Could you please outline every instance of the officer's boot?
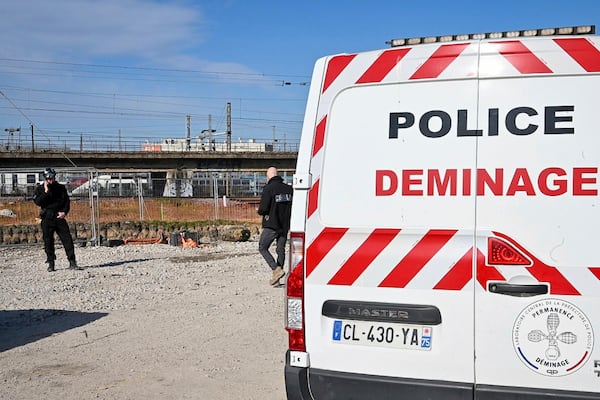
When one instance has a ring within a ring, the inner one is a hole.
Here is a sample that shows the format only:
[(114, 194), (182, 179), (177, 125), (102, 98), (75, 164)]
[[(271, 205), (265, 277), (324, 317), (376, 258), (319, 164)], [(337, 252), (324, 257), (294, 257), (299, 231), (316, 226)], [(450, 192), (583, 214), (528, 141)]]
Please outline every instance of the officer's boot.
[(76, 270), (81, 270), (83, 269), (79, 267), (74, 259), (73, 260), (69, 260), (69, 269)]

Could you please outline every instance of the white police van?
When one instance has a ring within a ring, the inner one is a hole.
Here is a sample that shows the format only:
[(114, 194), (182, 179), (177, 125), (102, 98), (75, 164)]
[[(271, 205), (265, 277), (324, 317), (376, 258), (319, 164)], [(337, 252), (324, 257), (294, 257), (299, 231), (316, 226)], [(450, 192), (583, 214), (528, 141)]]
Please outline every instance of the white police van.
[(600, 196), (600, 41), (593, 26), (523, 31), (394, 40), (389, 49), (321, 58), (316, 63), (310, 89), (294, 181), (289, 273), (286, 285), (286, 320), (289, 342), (285, 371), (287, 399), (479, 399), (600, 399)]

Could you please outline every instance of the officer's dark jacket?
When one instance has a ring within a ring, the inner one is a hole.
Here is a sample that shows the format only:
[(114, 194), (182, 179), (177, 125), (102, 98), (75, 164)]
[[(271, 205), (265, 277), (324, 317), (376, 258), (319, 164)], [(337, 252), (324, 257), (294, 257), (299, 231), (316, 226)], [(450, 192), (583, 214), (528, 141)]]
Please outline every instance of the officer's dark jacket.
[(285, 234), (289, 231), (290, 223), (293, 189), (290, 185), (286, 184), (280, 176), (274, 176), (268, 181), (263, 190), (258, 210), (258, 214), (263, 216), (262, 221), (262, 227), (274, 229), (281, 234)]
[(58, 212), (64, 212), (68, 214), (70, 210), (70, 201), (66, 187), (56, 181), (49, 185), (49, 190), (46, 194), (44, 190), (44, 185), (38, 185), (36, 188), (33, 199), (35, 204), (41, 207), (40, 216), (42, 218), (56, 218)]

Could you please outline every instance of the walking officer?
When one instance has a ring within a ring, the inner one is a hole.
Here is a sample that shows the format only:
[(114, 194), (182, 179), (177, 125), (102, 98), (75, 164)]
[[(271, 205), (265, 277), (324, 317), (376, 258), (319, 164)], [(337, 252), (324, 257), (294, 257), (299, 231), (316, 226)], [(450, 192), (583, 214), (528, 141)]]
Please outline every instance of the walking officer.
[[(272, 276), (269, 282), (272, 286), (278, 285), (284, 276), (285, 247), (290, 224), (291, 208), (293, 191), (293, 187), (283, 182), (283, 178), (279, 176), (276, 167), (269, 167), (267, 171), (267, 183), (264, 188), (261, 197), (260, 203), (257, 211), (262, 217), (262, 226), (263, 230), (259, 239), (259, 252), (263, 257), (272, 271)], [(274, 241), (276, 244), (276, 258), (270, 253), (269, 248)]]

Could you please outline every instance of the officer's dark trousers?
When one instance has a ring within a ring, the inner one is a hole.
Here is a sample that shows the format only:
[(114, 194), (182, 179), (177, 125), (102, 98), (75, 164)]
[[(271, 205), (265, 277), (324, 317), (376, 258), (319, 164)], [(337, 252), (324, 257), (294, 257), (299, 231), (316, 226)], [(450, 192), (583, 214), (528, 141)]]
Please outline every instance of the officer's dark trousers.
[(69, 227), (65, 219), (49, 218), (44, 218), (41, 222), (41, 227), (43, 235), (44, 245), (44, 249), (47, 257), (47, 261), (53, 261), (56, 259), (55, 250), (55, 244), (54, 233), (57, 233), (62, 243), (69, 261), (75, 261), (75, 257), (74, 246)]
[[(287, 240), (287, 234), (283, 235), (278, 233), (274, 230), (269, 228), (264, 228), (259, 239), (259, 252), (266, 261), (271, 269), (274, 270), (278, 266), (283, 266), (285, 259), (285, 247)], [(277, 261), (269, 251), (269, 248), (276, 239), (276, 247)]]

